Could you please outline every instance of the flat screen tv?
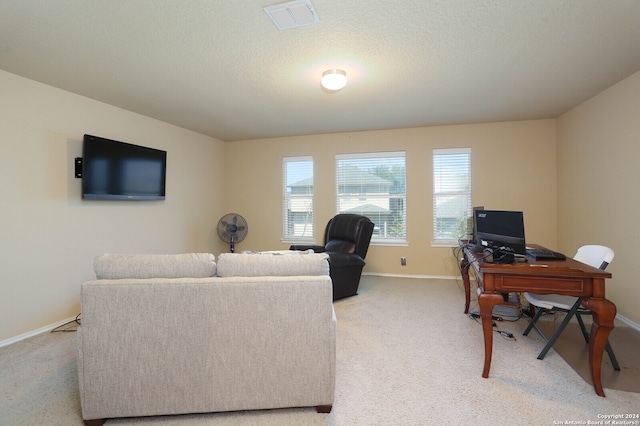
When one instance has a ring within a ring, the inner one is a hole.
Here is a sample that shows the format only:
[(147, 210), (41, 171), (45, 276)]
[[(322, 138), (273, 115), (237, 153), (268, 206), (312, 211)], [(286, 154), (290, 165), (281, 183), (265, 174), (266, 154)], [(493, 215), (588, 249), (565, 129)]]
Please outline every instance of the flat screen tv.
[(515, 260), (516, 255), (526, 256), (526, 248), (523, 213), (519, 211), (477, 210), (475, 212), (477, 242), (485, 248), (490, 249), (493, 254), (493, 262), (510, 263)]
[(83, 144), (82, 175), (82, 195), (83, 199), (120, 200), (165, 200), (166, 173), (166, 151), (131, 144), (90, 135), (84, 135)]

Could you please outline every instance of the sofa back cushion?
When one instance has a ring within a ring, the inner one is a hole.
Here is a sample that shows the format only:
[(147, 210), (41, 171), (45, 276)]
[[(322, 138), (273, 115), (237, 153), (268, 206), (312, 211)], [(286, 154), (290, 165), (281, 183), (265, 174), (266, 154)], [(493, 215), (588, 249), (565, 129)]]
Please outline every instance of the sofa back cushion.
[(147, 254), (100, 254), (94, 258), (94, 269), (97, 279), (119, 279), (134, 278), (138, 279), (153, 278), (203, 278), (216, 276), (216, 265), (214, 255), (210, 253), (188, 253), (184, 254), (161, 255)]
[(285, 252), (223, 253), (218, 257), (217, 272), (218, 277), (247, 277), (270, 276), (308, 276), (329, 275), (328, 255), (323, 253), (287, 251)]

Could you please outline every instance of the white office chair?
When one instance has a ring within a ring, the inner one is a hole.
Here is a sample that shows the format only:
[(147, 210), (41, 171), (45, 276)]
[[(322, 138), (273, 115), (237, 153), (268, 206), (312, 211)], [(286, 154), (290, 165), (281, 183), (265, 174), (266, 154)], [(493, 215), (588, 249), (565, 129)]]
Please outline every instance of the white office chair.
[[(591, 314), (591, 311), (581, 307), (581, 298), (575, 297), (551, 294), (547, 295), (535, 294), (527, 292), (524, 295), (528, 302), (537, 308), (537, 311), (530, 323), (522, 334), (527, 336), (531, 329), (535, 328), (541, 336), (547, 343), (537, 358), (542, 360), (562, 332), (575, 314), (586, 342), (589, 343), (589, 336), (581, 316), (585, 314)], [(606, 246), (596, 245), (586, 245), (579, 248), (574, 258), (575, 260), (603, 270), (610, 264), (614, 257), (614, 251)], [(549, 339), (538, 326), (537, 321), (543, 313), (553, 312), (554, 311), (566, 312), (566, 316)], [(611, 360), (612, 365), (615, 370), (620, 370), (617, 360), (608, 340), (605, 348)]]

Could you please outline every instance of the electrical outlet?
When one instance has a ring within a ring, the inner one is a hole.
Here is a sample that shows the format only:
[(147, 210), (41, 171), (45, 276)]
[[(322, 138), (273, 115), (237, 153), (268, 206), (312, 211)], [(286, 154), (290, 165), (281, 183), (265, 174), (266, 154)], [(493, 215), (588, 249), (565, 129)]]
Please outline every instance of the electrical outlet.
[(402, 257), (400, 258), (401, 264), (402, 266), (406, 266), (406, 257)]

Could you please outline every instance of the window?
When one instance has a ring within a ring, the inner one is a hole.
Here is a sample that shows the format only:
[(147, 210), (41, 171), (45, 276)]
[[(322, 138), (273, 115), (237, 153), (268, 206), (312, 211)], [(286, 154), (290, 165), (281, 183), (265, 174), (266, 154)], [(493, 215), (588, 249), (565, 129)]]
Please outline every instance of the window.
[(457, 244), (458, 239), (467, 237), (470, 233), (469, 224), (469, 219), (472, 213), (471, 180), (471, 148), (461, 148), (457, 149), (433, 149), (433, 226), (434, 244), (441, 245)]
[(283, 239), (288, 240), (298, 240), (313, 241), (313, 163), (312, 157), (285, 157), (283, 160)]
[(372, 241), (383, 242), (406, 242), (406, 185), (405, 152), (387, 152), (381, 153), (346, 154), (336, 156), (337, 213), (353, 213), (367, 216), (375, 224)]

